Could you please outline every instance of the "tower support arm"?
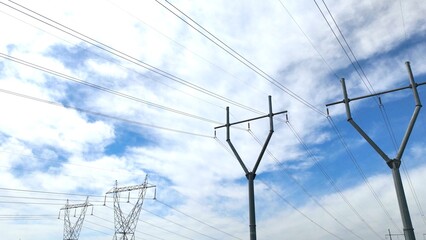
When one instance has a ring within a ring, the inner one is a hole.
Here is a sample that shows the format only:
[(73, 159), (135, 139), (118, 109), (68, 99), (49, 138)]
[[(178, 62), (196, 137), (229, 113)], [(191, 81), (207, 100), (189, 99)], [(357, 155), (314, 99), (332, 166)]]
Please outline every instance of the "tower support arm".
[(368, 135), (353, 119), (351, 113), (349, 102), (350, 102), (348, 95), (344, 78), (342, 78), (341, 81), (343, 91), (344, 99), (343, 101), (345, 105), (347, 120), (363, 138), (370, 144), (373, 148), (385, 161), (387, 163), (391, 161), (389, 157), (383, 151)]
[(272, 106), (272, 102), (271, 97), (270, 95), (268, 99), (269, 101), (269, 112), (268, 116), (269, 118), (270, 128), (269, 133), (264, 143), (260, 153), (259, 154), (258, 158), (253, 168), (252, 172), (255, 173), (256, 173), (258, 167), (264, 154), (272, 136), (274, 132), (273, 119)]
[(414, 78), (411, 68), (410, 63), (406, 61), (407, 70), (409, 75), (410, 85), (413, 92), (413, 95), (415, 103), (415, 108), (406, 131), (397, 154), (396, 159), (400, 160), (402, 157), (404, 151), (408, 142), (409, 138), (414, 127), (414, 125), (419, 113), (422, 106), (418, 92), (417, 87), (418, 86), (415, 81)]

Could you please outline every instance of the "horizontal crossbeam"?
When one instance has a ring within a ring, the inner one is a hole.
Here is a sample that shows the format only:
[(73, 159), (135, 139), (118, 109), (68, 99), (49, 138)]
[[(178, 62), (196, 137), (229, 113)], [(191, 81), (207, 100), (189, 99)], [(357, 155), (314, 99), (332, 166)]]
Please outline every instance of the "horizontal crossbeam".
[[(410, 85), (407, 86), (398, 88), (390, 90), (379, 92), (372, 94), (362, 96), (353, 98), (348, 98), (347, 101), (353, 101), (362, 99), (370, 97), (377, 96), (381, 95), (398, 91), (406, 89), (410, 89), (413, 87)], [(329, 106), (336, 105), (341, 103), (345, 103), (346, 99), (339, 101), (327, 104), (326, 103), (327, 108)], [(426, 84), (426, 82), (422, 82), (415, 85), (415, 87)]]
[(65, 210), (69, 209), (80, 208), (89, 206), (93, 206), (93, 204), (89, 203), (84, 203), (80, 204), (69, 204), (68, 206), (68, 204), (64, 207), (59, 210)]
[(106, 194), (122, 192), (134, 191), (135, 190), (143, 189), (155, 187), (155, 185), (141, 184), (139, 185), (130, 186), (120, 187), (115, 187), (107, 192), (106, 193)]
[(217, 129), (222, 128), (228, 126), (236, 125), (239, 124), (256, 120), (268, 117), (275, 116), (275, 115), (287, 113), (287, 111), (280, 111), (282, 112), (271, 113), (273, 114), (268, 114), (261, 116), (253, 118), (240, 121), (232, 123), (226, 124), (219, 126), (218, 126), (213, 129)]

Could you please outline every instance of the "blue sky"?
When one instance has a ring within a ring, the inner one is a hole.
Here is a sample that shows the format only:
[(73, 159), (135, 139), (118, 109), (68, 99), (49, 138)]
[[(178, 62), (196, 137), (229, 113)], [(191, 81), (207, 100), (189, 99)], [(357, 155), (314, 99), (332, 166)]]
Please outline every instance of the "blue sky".
[[(268, 95), (272, 96), (273, 112), (288, 110), (288, 123), (284, 114), (274, 117), (274, 134), (257, 172), (255, 184), (258, 239), (384, 239), (389, 229), (396, 234), (401, 232), (402, 226), (390, 170), (379, 156), (347, 122), (343, 103), (328, 108), (333, 124), (327, 118), (325, 104), (344, 99), (339, 78), (345, 78), (350, 98), (409, 85), (405, 62), (410, 60), (416, 83), (425, 82), (426, 66), (424, 62), (426, 23), (424, 16), (426, 4), (419, 0), (325, 2), (339, 27), (335, 26), (323, 1), (169, 1), (205, 29), (197, 28), (211, 39), (206, 38), (161, 5), (167, 6), (181, 17), (186, 18), (165, 1), (41, 1), (2, 1), (0, 5), (0, 28), (3, 33), (0, 42), (0, 108), (2, 112), (0, 123), (0, 229), (7, 239), (57, 239), (62, 237), (64, 223), (56, 217), (68, 198), (73, 203), (84, 202), (86, 194), (94, 205), (94, 215), (87, 215), (80, 239), (110, 239), (114, 231), (112, 202), (103, 207), (103, 195), (118, 181), (120, 186), (141, 184), (148, 173), (150, 183), (157, 186), (157, 200), (152, 200), (153, 192), (149, 192), (138, 223), (137, 239), (249, 239), (247, 183), (243, 170), (226, 145), (225, 128), (217, 129), (215, 139), (214, 128), (226, 122), (226, 106), (230, 107), (231, 122), (257, 117), (268, 112)], [(381, 96), (384, 118), (375, 98), (351, 102), (352, 116), (391, 158), (395, 156), (395, 148), (386, 125), (388, 120), (398, 148), (414, 108), (414, 102), (410, 89)], [(426, 193), (422, 184), (426, 172), (424, 143), (426, 115), (421, 110), (403, 158), (402, 174), (416, 237), (421, 240), (426, 232), (426, 221), (423, 211)], [(231, 129), (232, 140), (247, 167), (251, 170), (269, 130), (267, 118), (251, 122), (249, 132), (245, 123)], [(353, 52), (362, 68), (357, 72), (343, 50), (315, 3), (320, 7), (336, 35), (348, 53)], [(421, 101), (425, 101), (426, 88), (423, 84), (418, 89)], [(132, 207), (123, 200), (123, 209), (127, 211)], [(36, 20), (37, 13), (50, 19)]]

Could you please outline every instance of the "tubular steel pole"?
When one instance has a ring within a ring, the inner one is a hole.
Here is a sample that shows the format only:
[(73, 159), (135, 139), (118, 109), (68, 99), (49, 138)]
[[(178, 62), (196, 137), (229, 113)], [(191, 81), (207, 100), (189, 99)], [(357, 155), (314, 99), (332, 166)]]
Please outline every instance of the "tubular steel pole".
[[(344, 103), (346, 110), (347, 120), (358, 132), (374, 149), (386, 162), (388, 166), (392, 169), (392, 174), (402, 220), (405, 240), (415, 240), (415, 236), (414, 232), (403, 186), (399, 169), (401, 164), (401, 159), (408, 142), (410, 136), (414, 127), (415, 122), (422, 107), (417, 89), (420, 84), (415, 83), (409, 62), (406, 62), (410, 83), (410, 87), (412, 90), (415, 102), (415, 107), (414, 111), (402, 140), (400, 147), (394, 159), (390, 159), (382, 150), (352, 118), (349, 102), (355, 99), (360, 99), (377, 95), (378, 94), (373, 94), (361, 97), (350, 99), (348, 97), (345, 81), (343, 78), (341, 82), (343, 90), (344, 100), (340, 102), (329, 104), (327, 106), (339, 103)], [(397, 91), (406, 88), (392, 90), (387, 92)]]
[(392, 173), (395, 187), (399, 206), (401, 217), (402, 218), (404, 235), (406, 240), (415, 240), (414, 230), (412, 224), (410, 215), (403, 186), (399, 169), (401, 162), (393, 159), (392, 164)]
[(249, 200), (249, 220), (250, 236), (250, 240), (255, 240), (257, 239), (256, 232), (256, 226), (255, 207), (254, 188), (254, 181), (256, 174), (253, 172), (251, 172), (246, 175), (246, 176), (248, 180)]

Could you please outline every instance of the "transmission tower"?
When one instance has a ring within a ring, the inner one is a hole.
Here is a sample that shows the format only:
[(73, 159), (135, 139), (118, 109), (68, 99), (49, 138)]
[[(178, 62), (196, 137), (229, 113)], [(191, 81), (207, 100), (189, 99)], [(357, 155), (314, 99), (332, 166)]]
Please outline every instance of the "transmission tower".
[[(250, 240), (256, 240), (257, 236), (256, 231), (255, 206), (254, 189), (254, 180), (256, 176), (256, 172), (268, 145), (274, 131), (273, 120), (273, 116), (280, 114), (287, 113), (287, 111), (283, 111), (275, 113), (272, 112), (272, 103), (271, 96), (268, 96), (269, 104), (269, 114), (254, 118), (236, 122), (232, 123), (229, 122), (229, 107), (226, 108), (227, 113), (226, 118), (227, 124), (220, 126), (214, 128), (216, 129), (226, 127), (227, 131), (227, 136), (226, 140), (244, 171), (246, 175), (248, 181), (249, 203), (249, 217), (250, 225), (249, 223), (250, 231)], [(260, 119), (269, 117), (270, 128), (269, 133), (265, 141), (260, 153), (254, 166), (251, 171), (247, 168), (231, 141), (230, 136), (230, 126)]]
[[(69, 203), (68, 199), (65, 207), (64, 207), (59, 210), (64, 210), (65, 214), (64, 217), (64, 230), (63, 239), (66, 240), (78, 240), (84, 220), (86, 212), (88, 206), (92, 206), (93, 208), (93, 205), (88, 202), (88, 198), (87, 196), (85, 203), (79, 204), (69, 204)], [(79, 216), (77, 220), (73, 225), (70, 219), (70, 209), (74, 209), (75, 210), (74, 215), (75, 218), (76, 216), (76, 212), (77, 208), (82, 208)], [(60, 213), (59, 211), (59, 217), (57, 218), (60, 218)]]
[[(147, 175), (144, 182), (144, 183), (139, 185), (122, 187), (117, 187), (117, 180), (114, 187), (109, 191), (105, 194), (113, 194), (114, 204), (114, 223), (115, 231), (114, 235), (113, 240), (135, 240), (135, 232), (137, 224), (142, 207), (146, 192), (148, 188), (155, 187), (154, 185), (149, 185), (147, 181)], [(137, 200), (129, 214), (126, 217), (120, 206), (120, 193), (124, 192), (128, 192), (128, 203), (130, 200), (130, 192), (139, 190), (139, 192)]]
[[(346, 110), (347, 120), (355, 129), (372, 147), (383, 159), (392, 171), (393, 179), (397, 197), (401, 217), (403, 225), (405, 240), (415, 240), (414, 230), (412, 224), (407, 202), (403, 186), (399, 169), (401, 164), (401, 160), (410, 136), (414, 127), (415, 122), (422, 106), (417, 89), (417, 87), (426, 83), (415, 83), (413, 75), (409, 62), (406, 62), (406, 66), (408, 71), (410, 84), (409, 86), (399, 88), (382, 92), (354, 98), (350, 99), (347, 92), (345, 81), (343, 78), (341, 81), (344, 97), (343, 101), (334, 102), (326, 105), (326, 107), (344, 102)], [(414, 111), (407, 128), (395, 158), (390, 158), (369, 136), (355, 121), (352, 117), (349, 103), (352, 101), (380, 95), (402, 90), (405, 89), (411, 89), (414, 97), (415, 105)]]

